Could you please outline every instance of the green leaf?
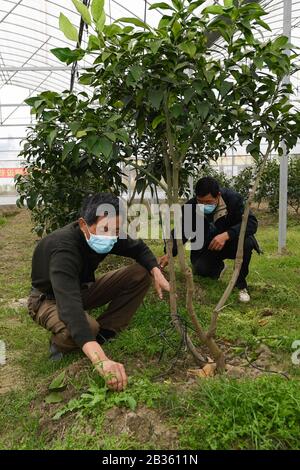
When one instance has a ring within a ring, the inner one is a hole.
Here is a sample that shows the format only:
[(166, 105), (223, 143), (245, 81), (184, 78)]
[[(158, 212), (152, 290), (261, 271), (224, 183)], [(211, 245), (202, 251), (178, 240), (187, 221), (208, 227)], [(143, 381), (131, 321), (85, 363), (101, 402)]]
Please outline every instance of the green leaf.
[(233, 0), (224, 0), (224, 5), (227, 9), (228, 8), (233, 6)]
[(224, 13), (223, 8), (219, 5), (213, 5), (206, 8), (201, 12), (204, 14), (222, 14)]
[(88, 7), (85, 5), (79, 0), (72, 0), (73, 3), (75, 7), (82, 17), (84, 21), (87, 25), (91, 25), (92, 23), (92, 21), (90, 13)]
[(51, 391), (63, 389), (65, 387), (64, 383), (65, 377), (65, 371), (63, 371), (56, 377), (55, 377), (49, 386), (49, 390), (51, 390)]
[(29, 210), (33, 210), (35, 208), (37, 200), (37, 195), (33, 195), (26, 199), (27, 208), (28, 206)]
[(118, 135), (120, 139), (124, 141), (126, 143), (130, 142), (129, 141), (129, 139), (128, 132), (124, 129), (119, 129), (117, 132)]
[(251, 154), (256, 154), (258, 149), (258, 148), (257, 144), (253, 143), (250, 144), (246, 147), (246, 151), (247, 153), (253, 155)]
[(72, 151), (75, 145), (75, 142), (67, 142), (64, 147), (63, 149), (62, 156), (62, 160), (63, 162)]
[(142, 77), (143, 73), (143, 69), (142, 67), (138, 65), (135, 65), (130, 68), (130, 72), (132, 76), (136, 82)]
[(264, 64), (263, 58), (261, 57), (255, 57), (253, 60), (254, 65), (259, 69), (262, 69)]
[(194, 58), (195, 54), (196, 54), (197, 50), (196, 46), (193, 43), (189, 42), (186, 42), (179, 44), (178, 48), (187, 54), (192, 58)]
[(208, 114), (210, 106), (208, 102), (201, 102), (199, 106), (198, 112), (202, 119), (205, 120)]
[(117, 108), (123, 108), (124, 106), (124, 102), (120, 100), (117, 100), (117, 101), (113, 103), (113, 106)]
[(256, 20), (256, 21), (260, 26), (269, 31), (272, 31), (271, 27), (265, 22), (263, 20), (259, 19)]
[(184, 109), (182, 104), (176, 103), (175, 106), (174, 104), (170, 110), (170, 115), (175, 118), (177, 118), (182, 115), (184, 114)]
[(81, 130), (76, 133), (76, 137), (79, 138), (83, 137), (87, 135), (87, 131), (85, 130)]
[(46, 396), (45, 401), (48, 404), (54, 404), (59, 403), (63, 401), (63, 397), (61, 393), (59, 392), (53, 392)]
[(87, 145), (88, 150), (91, 152), (93, 151), (93, 148), (96, 143), (98, 139), (98, 136), (92, 135), (90, 135), (85, 141)]
[(100, 48), (100, 43), (98, 37), (94, 35), (90, 35), (89, 37), (88, 44), (88, 49), (92, 51), (93, 50), (99, 50)]
[(37, 99), (37, 97), (33, 97), (25, 100), (25, 103), (32, 107), (34, 107), (36, 110), (41, 104), (45, 103), (45, 100)]
[(101, 16), (104, 10), (104, 6), (105, 0), (92, 0), (91, 6), (91, 10), (94, 21), (97, 23)]
[(105, 137), (100, 137), (102, 138), (99, 138), (93, 147), (92, 152), (95, 156), (100, 156), (102, 153), (107, 159), (110, 157), (113, 147), (113, 145), (111, 141)]
[(50, 150), (52, 147), (53, 142), (57, 135), (57, 131), (58, 132), (55, 128), (55, 130), (52, 130), (49, 134), (47, 138), (47, 142), (49, 146)]
[(59, 19), (59, 27), (62, 32), (63, 32), (67, 39), (77, 42), (78, 40), (78, 32), (76, 28), (75, 27), (66, 16), (62, 13), (61, 12)]
[(161, 40), (158, 40), (154, 41), (150, 43), (149, 42), (149, 46), (153, 54), (156, 54), (158, 51), (161, 45), (162, 45), (162, 41)]
[(166, 3), (164, 2), (153, 3), (149, 8), (149, 10), (158, 9), (169, 10), (173, 10), (174, 12), (174, 8)]
[(133, 30), (134, 32), (134, 27), (132, 26), (127, 26), (123, 28), (124, 35), (125, 34), (130, 34)]
[(204, 73), (204, 74), (206, 78), (208, 83), (209, 83), (210, 85), (213, 80), (215, 76), (215, 71), (211, 69), (212, 70), (206, 70)]
[(163, 98), (164, 91), (161, 89), (153, 89), (155, 90), (150, 90), (149, 95), (149, 99), (154, 109), (159, 109), (159, 107)]
[(220, 89), (220, 93), (222, 98), (223, 97), (228, 94), (228, 93), (233, 87), (233, 82), (224, 81), (223, 80)]
[(74, 121), (69, 124), (69, 126), (71, 131), (73, 135), (76, 135), (77, 132), (81, 126), (81, 123), (78, 121)]
[(108, 51), (104, 51), (101, 56), (102, 61), (105, 62), (106, 59), (110, 57), (112, 53)]
[(167, 28), (170, 23), (171, 23), (173, 18), (170, 16), (164, 15), (161, 19), (158, 25), (158, 29), (163, 29)]
[(195, 93), (193, 88), (189, 87), (191, 88), (186, 89), (184, 92), (184, 100), (185, 104), (188, 104), (191, 100), (194, 94)]
[(123, 29), (119, 26), (115, 24), (111, 24), (113, 25), (106, 25), (103, 29), (106, 36), (111, 37), (116, 35), (119, 34), (123, 33)]
[(101, 33), (103, 30), (105, 25), (106, 19), (106, 15), (104, 10), (103, 9), (102, 14), (101, 13), (100, 17), (96, 24), (96, 28), (97, 32)]
[(62, 416), (68, 412), (68, 409), (65, 407), (61, 408), (63, 409), (58, 410), (56, 414), (54, 415), (52, 419), (55, 420), (59, 420)]
[(137, 406), (137, 403), (135, 399), (133, 398), (135, 397), (129, 396), (128, 396), (126, 400), (129, 407), (132, 411), (136, 411), (135, 410)]
[(79, 82), (80, 84), (89, 85), (91, 84), (93, 79), (95, 78), (93, 74), (83, 74), (83, 75), (79, 77)]
[(284, 36), (279, 36), (272, 44), (272, 49), (281, 49), (288, 45), (288, 37)]
[(119, 19), (116, 22), (126, 23), (133, 24), (136, 26), (150, 30), (152, 29), (146, 23), (141, 20), (140, 20), (137, 18), (123, 17)]
[(204, 3), (205, 3), (206, 0), (198, 0), (193, 2), (189, 5), (188, 10), (191, 13), (198, 7)]
[(106, 132), (104, 135), (110, 140), (113, 142), (116, 142), (117, 137), (115, 133), (110, 132)]
[(165, 121), (165, 117), (161, 115), (159, 116), (158, 116), (153, 120), (151, 124), (153, 129), (156, 129), (160, 123), (164, 122)]
[(172, 32), (175, 38), (177, 38), (180, 34), (181, 30), (181, 26), (179, 22), (177, 21), (176, 20), (173, 24), (172, 28)]
[(62, 62), (67, 63), (67, 65), (69, 65), (74, 62), (80, 60), (84, 57), (85, 53), (86, 52), (80, 49), (71, 50), (70, 48), (54, 48), (56, 49), (51, 49), (51, 53), (56, 57)]
[(172, 4), (175, 6), (176, 10), (180, 11), (182, 9), (183, 5), (183, 4), (182, 0), (172, 0)]

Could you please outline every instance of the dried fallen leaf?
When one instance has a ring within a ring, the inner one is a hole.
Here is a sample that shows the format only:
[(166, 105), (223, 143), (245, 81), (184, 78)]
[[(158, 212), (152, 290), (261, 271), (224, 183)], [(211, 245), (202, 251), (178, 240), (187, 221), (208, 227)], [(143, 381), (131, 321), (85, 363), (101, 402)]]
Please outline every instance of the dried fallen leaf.
[(213, 377), (215, 375), (216, 365), (215, 363), (209, 363), (205, 365), (202, 370), (203, 370), (207, 377)]
[(258, 323), (260, 326), (264, 326), (268, 324), (269, 320), (267, 319), (262, 319), (258, 321)]
[(205, 372), (201, 369), (188, 369), (187, 373), (189, 374), (187, 375), (191, 375), (193, 376), (205, 378), (206, 376)]
[(216, 365), (215, 363), (208, 363), (201, 369), (190, 369), (187, 371), (189, 376), (190, 375), (191, 375), (203, 378), (212, 377), (215, 375)]

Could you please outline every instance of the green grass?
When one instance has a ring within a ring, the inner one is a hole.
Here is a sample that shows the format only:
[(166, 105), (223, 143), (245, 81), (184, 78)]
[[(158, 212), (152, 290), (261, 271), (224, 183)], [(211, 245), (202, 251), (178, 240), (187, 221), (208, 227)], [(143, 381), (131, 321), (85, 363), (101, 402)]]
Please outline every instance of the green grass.
[[(236, 292), (231, 295), (227, 306), (219, 317), (217, 339), (227, 345), (229, 361), (237, 359), (245, 362), (245, 350), (251, 358), (260, 344), (267, 344), (273, 353), (269, 369), (288, 372), (290, 381), (278, 374), (267, 373), (256, 378), (246, 373), (242, 379), (224, 378), (189, 380), (187, 369), (195, 366), (189, 355), (182, 350), (174, 369), (169, 369), (180, 344), (177, 334), (170, 327), (168, 301), (159, 301), (154, 292), (150, 291), (128, 330), (122, 333), (106, 347), (107, 355), (124, 363), (130, 377), (130, 384), (123, 396), (133, 398), (137, 403), (137, 413), (144, 413), (142, 419), (149, 415), (159, 426), (161, 437), (143, 436), (140, 432), (112, 429), (105, 415), (117, 406), (122, 414), (128, 412), (108, 391), (104, 406), (96, 406), (80, 416), (75, 412), (67, 413), (56, 422), (52, 419), (56, 412), (72, 399), (80, 399), (95, 379), (95, 373), (79, 352), (71, 354), (58, 363), (48, 361), (48, 333), (31, 321), (25, 308), (16, 308), (11, 305), (14, 300), (26, 297), (30, 286), (30, 262), (35, 240), (27, 213), (22, 212), (8, 218), (0, 227), (0, 338), (6, 341), (8, 357), (6, 369), (0, 369), (0, 383), (3, 370), (10, 390), (0, 396), (0, 449), (157, 449), (162, 448), (213, 449), (298, 449), (300, 440), (300, 412), (299, 389), (300, 366), (291, 364), (292, 342), (300, 338), (299, 293), (300, 269), (300, 227), (296, 219), (289, 220), (288, 253), (283, 256), (277, 256), (277, 232), (276, 221), (261, 215), (265, 222), (260, 228), (258, 236), (265, 255), (254, 254), (249, 277), (249, 287), (252, 299), (249, 305), (238, 304)], [(195, 307), (201, 323), (206, 327), (209, 323), (211, 312), (229, 278), (230, 268), (221, 283), (206, 279), (196, 280)], [(66, 370), (67, 384), (62, 404), (45, 404), (49, 384), (62, 370)], [(114, 269), (128, 261), (115, 257), (108, 257), (100, 270)], [(183, 285), (179, 290), (180, 313), (186, 318)], [(156, 255), (162, 254), (162, 247), (157, 241), (150, 244)], [(166, 437), (170, 429), (176, 432), (175, 441)], [(205, 298), (200, 301), (198, 285), (205, 291)]]
[(7, 222), (7, 218), (0, 216), (0, 227), (4, 226)]
[(263, 377), (252, 381), (247, 380), (235, 381), (210, 379), (201, 383), (198, 389), (187, 400), (187, 412), (184, 417), (184, 421), (180, 428), (182, 439), (182, 444), (189, 449), (275, 449), (300, 448), (300, 406), (299, 383), (292, 381), (288, 382), (276, 377)]

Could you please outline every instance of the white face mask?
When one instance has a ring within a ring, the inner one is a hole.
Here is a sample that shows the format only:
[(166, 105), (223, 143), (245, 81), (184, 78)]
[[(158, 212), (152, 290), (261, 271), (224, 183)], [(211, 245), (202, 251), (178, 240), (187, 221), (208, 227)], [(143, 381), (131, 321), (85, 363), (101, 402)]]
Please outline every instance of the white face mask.
[(110, 252), (117, 241), (118, 237), (117, 236), (99, 235), (95, 235), (91, 233), (88, 228), (88, 230), (90, 235), (90, 238), (86, 240), (91, 249), (93, 249), (96, 253), (101, 254), (106, 254)]
[(204, 214), (206, 214), (207, 215), (213, 213), (217, 206), (217, 204), (204, 204)]

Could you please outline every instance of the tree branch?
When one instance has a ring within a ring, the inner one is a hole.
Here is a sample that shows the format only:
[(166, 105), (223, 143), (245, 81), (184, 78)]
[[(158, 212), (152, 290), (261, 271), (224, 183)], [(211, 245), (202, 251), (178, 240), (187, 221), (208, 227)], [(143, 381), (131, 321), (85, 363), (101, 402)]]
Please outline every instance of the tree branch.
[(129, 165), (136, 169), (141, 171), (150, 178), (167, 193), (168, 189), (168, 188), (165, 184), (160, 181), (153, 175), (147, 170), (145, 168), (130, 161), (128, 164)]

